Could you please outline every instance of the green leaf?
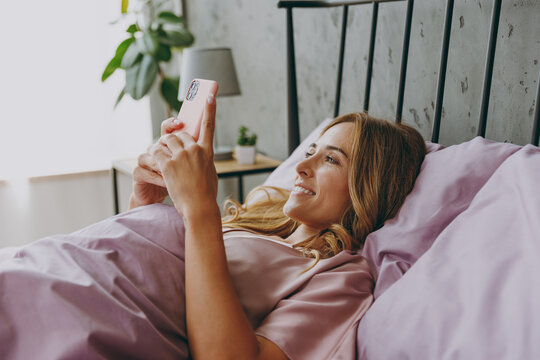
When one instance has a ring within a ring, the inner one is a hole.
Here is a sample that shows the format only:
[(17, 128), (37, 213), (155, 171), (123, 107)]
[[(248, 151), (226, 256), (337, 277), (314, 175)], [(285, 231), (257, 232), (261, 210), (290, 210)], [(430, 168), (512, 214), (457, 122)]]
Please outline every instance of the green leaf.
[(113, 74), (116, 69), (120, 67), (120, 62), (121, 62), (115, 55), (110, 61), (107, 65), (102, 75), (101, 80), (103, 82), (111, 75)]
[(124, 87), (121, 92), (120, 92), (114, 105), (114, 108), (116, 108), (124, 96), (126, 92), (126, 91), (125, 87)]
[(121, 61), (121, 67), (125, 69), (129, 68), (139, 61), (142, 55), (140, 52), (136, 42), (132, 41), (126, 51)]
[(121, 5), (121, 13), (127, 13), (129, 2), (129, 0), (122, 0)]
[(134, 35), (135, 32), (139, 31), (138, 26), (136, 24), (132, 24), (127, 28), (126, 32), (131, 33), (129, 34)]
[(162, 61), (166, 62), (170, 61), (171, 57), (171, 51), (170, 46), (160, 43), (158, 47), (157, 56), (158, 61)]
[(248, 128), (244, 126), (240, 126), (238, 130), (239, 130), (239, 135), (237, 139), (237, 144), (241, 146), (246, 146), (246, 145), (250, 146), (254, 146), (256, 143), (257, 139), (257, 135), (253, 133), (250, 135), (247, 134), (249, 130)]
[(166, 45), (177, 47), (185, 47), (190, 46), (194, 41), (194, 37), (192, 33), (187, 30), (179, 27), (177, 30), (164, 30), (160, 33), (159, 38), (160, 42)]
[(180, 111), (181, 103), (178, 99), (179, 85), (179, 77), (171, 78), (167, 77), (162, 81), (161, 86), (161, 93), (164, 100), (168, 103), (171, 108), (177, 112)]
[(257, 136), (256, 134), (252, 134), (252, 135), (253, 136), (249, 137), (248, 144), (252, 146), (254, 146), (255, 145), (257, 140)]
[(130, 44), (134, 41), (132, 38), (129, 38), (120, 43), (116, 50), (115, 56), (111, 60), (106, 67), (102, 75), (101, 82), (105, 81), (109, 76), (113, 74), (116, 69), (120, 67), (124, 55)]
[(169, 11), (165, 11), (158, 14), (158, 21), (162, 23), (165, 23), (180, 24), (184, 25), (185, 22), (183, 18)]
[(145, 54), (149, 54), (153, 55), (157, 52), (159, 44), (157, 37), (154, 35), (149, 33), (145, 33), (143, 36), (136, 39), (136, 42), (140, 52)]
[(126, 91), (133, 99), (138, 100), (145, 96), (148, 92), (158, 73), (158, 65), (154, 58), (151, 55), (145, 54), (140, 62), (138, 62), (126, 70)]

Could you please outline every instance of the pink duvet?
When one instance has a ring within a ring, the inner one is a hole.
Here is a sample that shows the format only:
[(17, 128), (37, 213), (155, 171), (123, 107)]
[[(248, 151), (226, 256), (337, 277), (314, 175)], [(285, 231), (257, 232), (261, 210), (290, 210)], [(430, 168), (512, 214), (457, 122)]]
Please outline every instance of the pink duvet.
[(187, 347), (183, 300), (184, 288), (183, 244), (173, 240), (183, 238), (183, 224), (175, 213), (152, 207), (150, 211), (135, 210), (127, 216), (121, 215), (93, 225), (72, 234), (51, 236), (18, 249), (0, 249), (0, 359), (112, 359), (124, 358), (161, 359), (186, 358), (189, 354)]

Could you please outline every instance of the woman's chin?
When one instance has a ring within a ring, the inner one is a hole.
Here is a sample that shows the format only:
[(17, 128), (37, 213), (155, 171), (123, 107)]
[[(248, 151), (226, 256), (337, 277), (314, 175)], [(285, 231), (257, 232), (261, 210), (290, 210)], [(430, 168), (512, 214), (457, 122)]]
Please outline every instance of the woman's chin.
[(305, 207), (291, 199), (289, 199), (286, 203), (283, 208), (283, 213), (288, 217), (296, 221), (302, 222), (302, 221), (306, 215), (307, 210), (308, 211)]
[(288, 217), (294, 220), (296, 220), (295, 216), (296, 211), (295, 211), (297, 206), (289, 199), (285, 204), (283, 208), (283, 213)]
[(287, 201), (284, 206), (283, 209), (283, 213), (288, 217), (290, 217), (290, 212), (291, 206), (289, 205), (289, 201)]

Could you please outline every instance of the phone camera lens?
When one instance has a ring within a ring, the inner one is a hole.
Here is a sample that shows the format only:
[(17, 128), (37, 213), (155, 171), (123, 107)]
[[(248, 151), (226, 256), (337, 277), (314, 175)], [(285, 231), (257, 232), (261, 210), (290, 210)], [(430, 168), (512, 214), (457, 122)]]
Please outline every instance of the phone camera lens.
[(188, 93), (186, 97), (186, 100), (192, 100), (195, 96), (197, 93), (200, 83), (199, 81), (193, 81), (188, 91)]

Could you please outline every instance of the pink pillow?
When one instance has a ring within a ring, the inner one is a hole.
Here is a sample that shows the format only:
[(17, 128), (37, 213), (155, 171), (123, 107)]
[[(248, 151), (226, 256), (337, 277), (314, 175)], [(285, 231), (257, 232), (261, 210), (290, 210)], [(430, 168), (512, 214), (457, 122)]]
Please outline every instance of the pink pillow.
[(492, 142), (479, 136), (470, 141), (432, 152), (427, 154), (412, 192), (408, 196), (396, 217), (387, 221), (382, 228), (368, 235), (362, 254), (369, 260), (374, 277), (377, 281), (374, 295), (375, 299), (399, 279), (431, 246), (436, 237), (462, 212), (467, 209), (475, 195), (504, 160), (521, 148), (513, 144)]
[[(429, 249), (402, 278), (377, 299), (360, 322), (357, 335), (358, 359), (540, 359), (540, 261), (540, 191), (540, 148), (527, 145), (504, 161), (468, 204), (466, 209), (447, 226)], [(469, 155), (476, 157), (475, 148), (486, 155), (486, 161), (500, 158), (516, 147), (503, 144), (484, 144), (481, 148), (479, 139), (465, 145), (471, 152), (461, 152), (460, 160), (469, 163)], [(472, 177), (467, 175), (460, 179), (466, 183), (454, 189), (449, 197), (468, 197), (473, 192)], [(475, 177), (482, 172), (475, 167), (468, 167)], [(441, 208), (430, 216), (438, 217), (445, 208)], [(408, 233), (405, 238), (396, 240), (412, 241)], [(449, 205), (457, 210), (454, 200)], [(485, 169), (483, 162), (477, 166)]]

